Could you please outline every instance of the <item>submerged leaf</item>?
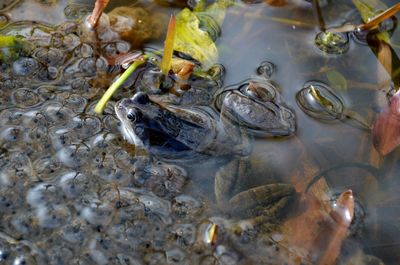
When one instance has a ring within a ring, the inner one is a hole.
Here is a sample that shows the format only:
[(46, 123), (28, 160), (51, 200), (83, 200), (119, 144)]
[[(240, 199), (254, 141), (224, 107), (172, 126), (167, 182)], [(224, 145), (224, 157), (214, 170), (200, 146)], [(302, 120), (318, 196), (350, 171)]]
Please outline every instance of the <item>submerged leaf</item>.
[(321, 252), (322, 255), (318, 258), (317, 264), (324, 265), (335, 264), (335, 262), (340, 253), (341, 246), (343, 241), (347, 236), (347, 231), (353, 219), (354, 215), (354, 198), (351, 189), (342, 193), (336, 201), (332, 208), (331, 212), (329, 214), (334, 221), (333, 223), (326, 223), (326, 225), (316, 241), (317, 245), (321, 247), (325, 245), (325, 248)]
[(326, 75), (331, 87), (335, 87), (341, 90), (347, 90), (347, 81), (345, 77), (342, 74), (335, 70), (330, 71), (326, 72)]
[(299, 254), (310, 261), (314, 264), (325, 265), (333, 265), (338, 257), (340, 253), (341, 246), (344, 239), (346, 239), (348, 232), (348, 228), (354, 216), (354, 200), (351, 189), (342, 193), (330, 210), (325, 208), (322, 200), (313, 194), (307, 193), (303, 193), (299, 201), (299, 211), (298, 215), (286, 221), (283, 227), (283, 232), (288, 244), (287, 247), (294, 252)]
[(388, 108), (387, 106), (380, 114), (374, 123), (372, 133), (374, 146), (381, 155), (386, 155), (394, 150), (398, 146), (400, 145), (400, 90), (391, 98)]

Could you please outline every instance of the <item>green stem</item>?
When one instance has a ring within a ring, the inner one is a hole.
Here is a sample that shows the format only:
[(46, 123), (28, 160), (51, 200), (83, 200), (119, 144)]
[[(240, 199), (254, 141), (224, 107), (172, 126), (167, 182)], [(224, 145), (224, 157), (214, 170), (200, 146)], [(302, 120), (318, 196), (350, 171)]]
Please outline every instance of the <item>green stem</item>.
[(112, 96), (115, 92), (137, 68), (139, 66), (145, 62), (148, 56), (144, 56), (142, 60), (134, 61), (136, 62), (132, 63), (126, 71), (110, 86), (97, 104), (94, 110), (96, 113), (101, 114), (103, 111), (107, 103)]

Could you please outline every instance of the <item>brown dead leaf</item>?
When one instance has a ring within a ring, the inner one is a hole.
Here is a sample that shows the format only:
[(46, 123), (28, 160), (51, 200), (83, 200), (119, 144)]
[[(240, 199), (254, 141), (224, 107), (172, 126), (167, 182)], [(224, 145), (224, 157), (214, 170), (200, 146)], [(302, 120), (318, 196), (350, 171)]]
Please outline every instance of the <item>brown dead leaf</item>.
[(400, 143), (400, 89), (391, 99), (388, 106), (383, 110), (375, 121), (373, 125), (372, 133), (373, 139), (373, 143), (378, 152), (382, 155), (386, 155), (394, 150)]
[(340, 253), (341, 246), (343, 241), (347, 236), (347, 231), (354, 214), (354, 200), (351, 189), (341, 194), (328, 213), (324, 204), (314, 194), (308, 193), (303, 193), (299, 201), (299, 205), (297, 215), (287, 220), (283, 226), (282, 230), (286, 242), (282, 243), (286, 245), (291, 251), (298, 254), (314, 264), (325, 265), (335, 264), (335, 262)]

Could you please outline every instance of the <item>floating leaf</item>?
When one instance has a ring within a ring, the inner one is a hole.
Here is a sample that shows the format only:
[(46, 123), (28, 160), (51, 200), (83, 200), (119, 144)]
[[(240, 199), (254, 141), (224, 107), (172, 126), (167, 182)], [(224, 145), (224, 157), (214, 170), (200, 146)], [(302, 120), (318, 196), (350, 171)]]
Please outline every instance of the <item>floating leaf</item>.
[(174, 44), (174, 50), (182, 52), (189, 55), (200, 62), (205, 70), (209, 68), (218, 61), (218, 50), (213, 40), (219, 35), (219, 27), (221, 26), (225, 17), (226, 9), (233, 2), (226, 0), (219, 0), (207, 7), (204, 1), (200, 1), (195, 8), (195, 13), (186, 8), (181, 11), (176, 17), (177, 23), (176, 29), (177, 33), (177, 37)]
[(210, 68), (213, 64), (217, 62), (218, 58), (218, 52), (217, 48), (215, 44), (208, 33), (200, 29), (200, 21), (195, 14), (195, 13), (186, 8), (178, 14), (176, 18), (177, 22), (177, 36), (176, 40), (174, 44), (174, 50), (176, 50), (187, 54), (191, 56), (195, 59), (202, 63), (204, 69)]
[(342, 74), (335, 70), (334, 70), (326, 72), (326, 74), (327, 78), (331, 86), (331, 87), (335, 87), (341, 90), (347, 90), (347, 81), (345, 77)]

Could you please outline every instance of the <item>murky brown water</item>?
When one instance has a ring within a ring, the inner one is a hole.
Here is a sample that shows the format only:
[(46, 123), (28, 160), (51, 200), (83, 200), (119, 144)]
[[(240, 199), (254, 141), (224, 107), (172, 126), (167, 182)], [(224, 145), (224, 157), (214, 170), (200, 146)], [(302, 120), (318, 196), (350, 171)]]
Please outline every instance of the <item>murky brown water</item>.
[[(116, 100), (133, 95), (133, 91), (120, 90), (102, 116), (96, 115), (92, 109), (117, 73), (110, 73), (105, 57), (130, 51), (129, 43), (119, 40), (95, 44), (82, 40), (75, 19), (86, 15), (91, 8), (91, 2), (26, 0), (3, 10), (5, 26), (1, 27), (0, 34), (22, 35), (35, 45), (17, 51), (18, 57), (0, 66), (0, 264), (298, 264), (310, 262), (310, 257), (303, 256), (279, 239), (285, 236), (276, 223), (271, 235), (252, 228), (238, 231), (237, 218), (217, 207), (214, 192), (214, 175), (223, 162), (218, 158), (184, 161), (161, 161), (145, 156), (135, 156), (134, 148), (123, 140), (113, 106)], [(366, 255), (376, 256), (386, 264), (399, 264), (400, 213), (399, 208), (399, 149), (384, 158), (374, 150), (370, 133), (349, 119), (324, 122), (306, 115), (296, 102), (296, 94), (308, 81), (316, 80), (329, 84), (348, 110), (355, 112), (370, 124), (385, 105), (386, 91), (378, 88), (378, 72), (383, 72), (382, 67), (369, 47), (350, 38), (348, 51), (341, 55), (326, 55), (316, 47), (314, 40), (319, 31), (309, 2), (296, 0), (282, 7), (271, 7), (264, 3), (249, 5), (242, 3), (228, 9), (218, 42), (220, 61), (226, 68), (225, 85), (235, 84), (255, 75), (257, 67), (264, 61), (272, 62), (276, 68), (271, 78), (280, 88), (283, 100), (296, 113), (297, 125), (295, 136), (281, 139), (256, 139), (251, 157), (257, 166), (241, 186), (241, 190), (277, 181), (291, 183), (304, 181), (308, 183), (323, 170), (332, 169), (323, 175), (330, 189), (328, 194), (333, 197), (348, 189), (352, 189), (358, 206), (356, 213), (359, 223), (353, 226), (342, 247), (338, 264), (364, 264)], [(348, 0), (323, 5), (327, 26), (340, 24), (344, 18), (354, 17), (357, 11)], [(219, 224), (218, 242), (209, 245), (204, 239), (205, 231), (210, 223)], [(346, 78), (346, 88), (328, 78), (333, 70)], [(400, 35), (396, 29), (391, 38), (394, 51), (399, 51)], [(149, 9), (166, 14), (178, 11), (150, 4)], [(109, 9), (124, 4), (128, 1), (113, 1)], [(160, 48), (161, 39), (145, 45)], [(397, 1), (384, 1), (389, 6)]]

